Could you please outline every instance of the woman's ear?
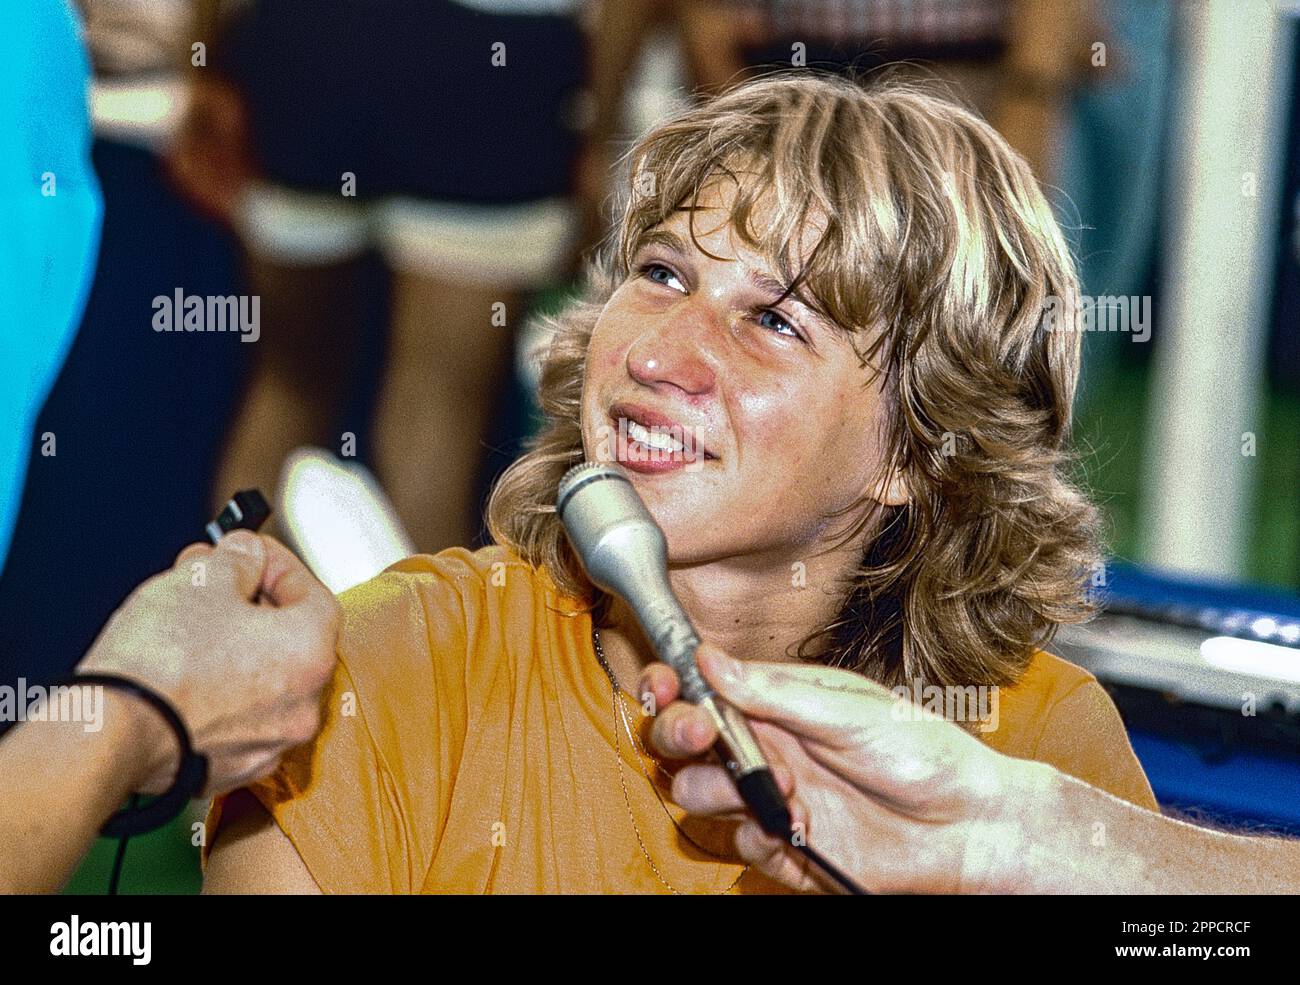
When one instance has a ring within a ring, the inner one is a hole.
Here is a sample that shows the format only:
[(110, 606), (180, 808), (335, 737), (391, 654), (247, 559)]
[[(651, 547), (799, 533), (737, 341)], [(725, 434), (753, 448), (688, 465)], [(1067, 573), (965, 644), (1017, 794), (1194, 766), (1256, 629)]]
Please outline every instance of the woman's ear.
[(871, 493), (871, 497), (882, 505), (892, 507), (905, 505), (911, 501), (906, 480), (902, 471), (891, 469), (886, 476), (879, 481)]

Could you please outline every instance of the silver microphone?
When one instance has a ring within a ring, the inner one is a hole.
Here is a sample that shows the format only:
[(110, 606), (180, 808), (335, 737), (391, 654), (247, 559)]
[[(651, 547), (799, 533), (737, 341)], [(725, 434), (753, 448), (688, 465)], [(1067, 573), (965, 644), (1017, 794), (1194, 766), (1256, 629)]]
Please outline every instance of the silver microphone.
[(717, 696), (702, 676), (694, 659), (699, 637), (668, 582), (666, 539), (622, 469), (607, 463), (585, 462), (569, 470), (558, 485), (556, 510), (571, 543), (593, 584), (623, 599), (635, 613), (657, 656), (676, 671), (684, 698), (706, 710), (720, 735), (715, 750), (765, 831), (778, 838), (790, 835), (791, 817), (768, 764), (742, 713)]

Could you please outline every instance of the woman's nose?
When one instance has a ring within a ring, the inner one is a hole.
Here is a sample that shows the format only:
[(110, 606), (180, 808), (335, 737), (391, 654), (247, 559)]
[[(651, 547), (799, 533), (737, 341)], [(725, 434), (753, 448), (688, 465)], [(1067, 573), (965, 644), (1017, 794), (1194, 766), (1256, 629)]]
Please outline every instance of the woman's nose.
[(666, 318), (638, 338), (628, 350), (627, 365), (629, 375), (639, 383), (652, 388), (671, 386), (689, 395), (706, 394), (715, 386), (716, 376), (704, 336), (709, 327), (701, 323), (710, 317), (702, 313), (690, 314), (683, 311), (682, 316)]

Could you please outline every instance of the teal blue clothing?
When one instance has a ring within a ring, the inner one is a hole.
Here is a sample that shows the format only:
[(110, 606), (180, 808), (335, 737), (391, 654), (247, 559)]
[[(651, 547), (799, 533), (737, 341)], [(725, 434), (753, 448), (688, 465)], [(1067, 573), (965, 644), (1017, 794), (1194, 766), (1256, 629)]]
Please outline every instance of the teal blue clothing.
[[(89, 64), (78, 37), (78, 23), (70, 7), (60, 0), (23, 0), (6, 6), (0, 41), (0, 567), (8, 552), (29, 456), (33, 448), (35, 420), (72, 342), (90, 287), (102, 216), (102, 200), (90, 159), (91, 137), (87, 107)], [(74, 439), (73, 435), (55, 435), (56, 446)]]

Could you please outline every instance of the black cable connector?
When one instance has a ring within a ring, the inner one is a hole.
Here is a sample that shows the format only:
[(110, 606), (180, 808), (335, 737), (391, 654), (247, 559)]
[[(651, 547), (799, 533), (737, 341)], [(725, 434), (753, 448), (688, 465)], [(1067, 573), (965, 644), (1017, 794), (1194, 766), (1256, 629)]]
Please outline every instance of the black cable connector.
[(772, 837), (783, 839), (794, 846), (829, 878), (851, 895), (871, 895), (838, 868), (805, 843), (797, 844), (790, 810), (770, 769), (758, 769), (735, 779), (738, 791), (765, 833)]
[(235, 529), (244, 529), (256, 532), (271, 514), (271, 508), (260, 491), (253, 489), (236, 492), (215, 519), (206, 526), (205, 531), (210, 541), (215, 545), (221, 537)]

